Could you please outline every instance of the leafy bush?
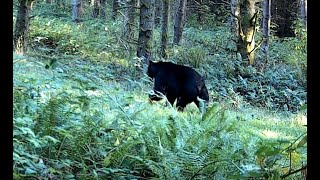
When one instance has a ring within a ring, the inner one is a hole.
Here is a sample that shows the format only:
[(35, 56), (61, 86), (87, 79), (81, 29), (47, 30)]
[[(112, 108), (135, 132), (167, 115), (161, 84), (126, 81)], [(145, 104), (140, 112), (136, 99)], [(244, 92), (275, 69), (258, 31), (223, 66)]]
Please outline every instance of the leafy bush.
[(47, 18), (35, 17), (32, 22), (29, 36), (32, 48), (38, 53), (49, 54), (55, 53), (67, 55), (77, 55), (84, 58), (90, 58), (91, 60), (104, 61), (108, 61), (112, 57), (116, 56), (122, 58), (127, 55), (130, 51), (122, 51), (127, 47), (118, 39), (121, 37), (114, 37), (110, 34), (118, 34), (122, 30), (118, 28), (108, 28), (111, 27), (119, 27), (114, 25), (102, 26), (103, 20), (95, 19), (86, 21), (78, 25), (73, 24), (64, 20), (56, 19), (48, 20)]
[(254, 106), (269, 108), (271, 110), (290, 111), (297, 112), (302, 105), (306, 103), (306, 90), (302, 82), (297, 79), (296, 70), (287, 65), (280, 65), (268, 66), (265, 72), (258, 72), (254, 67), (248, 66), (243, 66), (241, 61), (238, 60), (233, 56), (222, 54), (216, 54), (208, 59), (208, 64), (203, 64), (202, 68), (198, 70), (205, 76), (208, 88), (214, 101), (230, 100), (236, 107), (240, 107), (249, 103)]
[(183, 47), (179, 46), (176, 46), (173, 51), (172, 54), (173, 54), (172, 59), (176, 59), (176, 63), (181, 64), (185, 64), (191, 66), (195, 68), (199, 68), (200, 66), (200, 64), (202, 64), (206, 63), (207, 54), (208, 53), (199, 46), (188, 48)]

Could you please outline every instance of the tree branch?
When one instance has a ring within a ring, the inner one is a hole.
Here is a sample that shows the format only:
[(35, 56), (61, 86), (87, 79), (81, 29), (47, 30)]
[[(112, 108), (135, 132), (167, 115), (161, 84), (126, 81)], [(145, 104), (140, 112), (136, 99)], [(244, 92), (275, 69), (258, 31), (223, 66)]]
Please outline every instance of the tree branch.
[(250, 54), (260, 47), (263, 42), (265, 39), (264, 37), (255, 48), (248, 53)]
[(257, 19), (257, 15), (259, 11), (257, 10), (256, 12), (250, 20), (250, 22), (255, 23), (253, 24), (254, 28), (253, 26), (253, 31), (251, 39), (252, 42), (252, 38), (253, 40), (255, 35), (256, 29)]
[(305, 170), (307, 169), (307, 165), (306, 165), (301, 168), (291, 172), (290, 171), (286, 174), (279, 177), (282, 179), (283, 179), (287, 177), (300, 171)]

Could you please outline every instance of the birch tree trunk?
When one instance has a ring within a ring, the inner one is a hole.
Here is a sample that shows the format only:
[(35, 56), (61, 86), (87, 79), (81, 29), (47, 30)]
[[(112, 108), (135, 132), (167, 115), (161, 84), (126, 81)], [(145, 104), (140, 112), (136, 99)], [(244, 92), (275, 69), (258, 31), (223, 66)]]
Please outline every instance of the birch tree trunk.
[(231, 19), (231, 31), (237, 38), (239, 35), (239, 23), (237, 17), (239, 17), (240, 11), (239, 0), (231, 0), (231, 14), (232, 12)]
[(168, 26), (169, 24), (170, 0), (163, 0), (162, 22), (161, 35), (161, 55), (166, 61), (168, 58), (168, 52), (167, 48), (168, 40)]
[(13, 40), (13, 44), (14, 50), (18, 53), (23, 53), (25, 52), (27, 47), (27, 43), (26, 41), (28, 33), (29, 27), (29, 15), (31, 10), (32, 4), (35, 1), (33, 0), (19, 0), (19, 7), (16, 20), (14, 35)]
[(264, 0), (263, 7), (263, 21), (262, 26), (263, 42), (261, 46), (262, 51), (265, 55), (266, 60), (268, 61), (269, 57), (268, 55), (269, 45), (270, 28), (271, 16), (271, 0)]
[(246, 59), (251, 66), (254, 62), (255, 38), (254, 39), (255, 34), (255, 30), (257, 18), (257, 13), (255, 5), (255, 0), (244, 0), (242, 5), (240, 5), (241, 23), (240, 21), (239, 32), (240, 30), (239, 35), (238, 41), (237, 48), (240, 53), (242, 57), (242, 59)]
[(82, 5), (82, 0), (72, 0), (72, 21), (76, 22), (80, 22), (80, 20), (82, 16), (83, 12)]
[(180, 44), (182, 37), (183, 28), (185, 23), (186, 13), (186, 0), (180, 0), (180, 2), (176, 17), (175, 16), (174, 33), (174, 37), (173, 44), (178, 45)]
[(151, 60), (152, 42), (153, 31), (154, 23), (154, 0), (141, 0), (140, 3), (140, 17), (139, 34), (138, 41), (137, 56), (140, 57), (144, 57), (143, 59), (144, 63), (148, 64), (149, 60)]
[(299, 15), (300, 13), (300, 20), (301, 18), (304, 22), (304, 23), (307, 30), (307, 0), (299, 0), (299, 5), (300, 11)]

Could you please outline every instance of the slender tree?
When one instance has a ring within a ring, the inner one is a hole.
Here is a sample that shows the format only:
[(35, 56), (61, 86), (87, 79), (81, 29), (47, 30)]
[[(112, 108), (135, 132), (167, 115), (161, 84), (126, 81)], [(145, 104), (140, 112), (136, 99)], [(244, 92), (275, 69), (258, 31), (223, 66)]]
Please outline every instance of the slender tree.
[(97, 18), (100, 12), (101, 7), (100, 0), (93, 0), (94, 4), (92, 16), (95, 18)]
[(19, 0), (19, 7), (16, 19), (15, 30), (14, 32), (13, 43), (14, 50), (19, 53), (23, 53), (26, 51), (27, 45), (26, 39), (28, 34), (29, 26), (29, 15), (31, 11), (32, 3), (35, 1), (33, 0)]
[(140, 15), (139, 34), (138, 41), (137, 56), (140, 57), (144, 57), (144, 63), (148, 64), (147, 63), (151, 60), (152, 40), (154, 23), (154, 0), (141, 0), (140, 3)]
[(72, 0), (72, 21), (77, 22), (79, 22), (81, 18), (83, 13), (82, 4), (82, 0)]
[(162, 0), (155, 0), (155, 12), (154, 19), (155, 17), (154, 23), (155, 21), (155, 26), (156, 26), (158, 27), (160, 23), (161, 18), (162, 4), (163, 3)]
[(104, 18), (106, 15), (105, 10), (106, 12), (106, 0), (100, 0), (101, 9), (100, 10), (101, 14), (100, 12), (101, 16), (102, 17)]
[(307, 0), (299, 0), (299, 7), (300, 11), (299, 16), (300, 14), (300, 20), (301, 18), (304, 22), (306, 29), (307, 27)]
[(112, 15), (112, 19), (115, 20), (116, 19), (118, 14), (118, 10), (120, 6), (119, 5), (119, 1), (117, 0), (113, 0)]
[(185, 23), (186, 13), (186, 4), (187, 0), (180, 0), (179, 6), (176, 17), (175, 16), (174, 33), (174, 37), (173, 44), (178, 45), (180, 44), (182, 37), (183, 28)]
[(136, 0), (128, 0), (127, 3), (127, 7), (128, 7), (126, 12), (125, 21), (125, 31), (124, 33), (127, 39), (133, 39), (134, 31), (135, 11), (136, 13)]
[(91, 1), (94, 2), (93, 6), (93, 10), (92, 15), (95, 19), (96, 18), (100, 15), (101, 17), (105, 17), (106, 1), (107, 0), (95, 0)]
[(174, 20), (176, 18), (180, 3), (180, 0), (175, 0), (172, 2), (172, 6), (169, 8), (171, 8), (170, 13), (171, 18), (170, 19)]
[(258, 11), (256, 11), (255, 0), (243, 0), (242, 4), (240, 6), (240, 12), (241, 16), (239, 26), (239, 35), (238, 39), (237, 48), (241, 55), (243, 59), (247, 59), (249, 64), (253, 64), (254, 62), (255, 42), (255, 31), (257, 20), (257, 15)]
[(240, 9), (239, 4), (239, 0), (231, 0), (231, 14), (232, 12), (231, 19), (231, 31), (237, 38), (239, 34), (238, 35), (239, 29), (239, 23), (237, 17), (239, 17)]
[(263, 42), (261, 47), (262, 51), (265, 55), (267, 62), (269, 57), (269, 55), (268, 57), (269, 41), (270, 31), (271, 13), (271, 0), (264, 0), (263, 9), (263, 19), (262, 26)]
[(167, 48), (168, 40), (168, 30), (169, 20), (170, 4), (170, 0), (163, 0), (163, 5), (162, 24), (161, 41), (161, 55), (164, 59), (168, 59), (168, 52)]

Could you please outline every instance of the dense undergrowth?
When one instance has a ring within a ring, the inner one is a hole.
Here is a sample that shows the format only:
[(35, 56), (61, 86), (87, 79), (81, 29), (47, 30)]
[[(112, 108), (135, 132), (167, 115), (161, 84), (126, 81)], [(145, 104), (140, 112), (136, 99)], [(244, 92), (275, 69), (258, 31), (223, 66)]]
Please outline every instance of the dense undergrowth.
[[(195, 67), (205, 77), (210, 96), (210, 103), (206, 113), (202, 116), (194, 104), (188, 105), (185, 112), (178, 112), (163, 101), (151, 104), (148, 100), (148, 93), (152, 87), (152, 83), (144, 73), (144, 67), (134, 55), (134, 45), (123, 40), (122, 33), (123, 22), (120, 17), (117, 21), (96, 19), (85, 16), (84, 21), (78, 24), (71, 22), (66, 9), (60, 9), (52, 5), (48, 7), (40, 3), (32, 10), (35, 16), (31, 22), (29, 38), (30, 45), (29, 50), (25, 55), (14, 54), (14, 82), (13, 92), (14, 98), (13, 141), (14, 145), (13, 162), (14, 179), (36, 178), (57, 179), (246, 179), (250, 177), (258, 179), (279, 179), (306, 163), (306, 111), (306, 35), (282, 40), (271, 38), (270, 59), (263, 71), (244, 65), (235, 52), (235, 47), (227, 26), (214, 26), (213, 21), (208, 20), (212, 26), (200, 27), (194, 24), (187, 24), (182, 45), (170, 48), (169, 56), (171, 61)], [(154, 42), (159, 45), (160, 30), (156, 28)], [(289, 178), (298, 179), (304, 176), (301, 172), (289, 176)], [(156, 60), (159, 46), (155, 45), (154, 50)], [(263, 56), (257, 53), (258, 60)]]

